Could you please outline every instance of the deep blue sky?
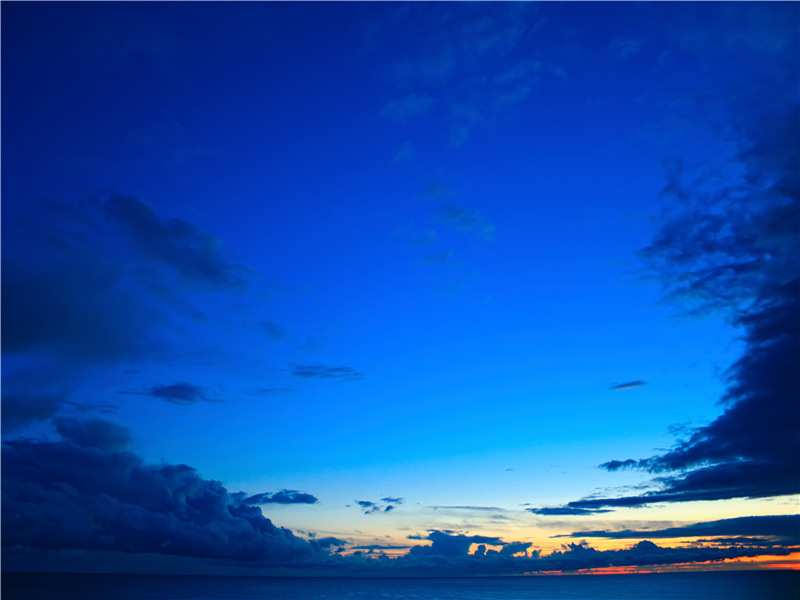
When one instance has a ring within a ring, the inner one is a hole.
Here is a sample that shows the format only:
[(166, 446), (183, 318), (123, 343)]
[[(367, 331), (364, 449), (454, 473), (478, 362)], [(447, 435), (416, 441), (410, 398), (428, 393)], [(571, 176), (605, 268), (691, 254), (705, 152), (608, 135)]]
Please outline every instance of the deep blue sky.
[[(779, 561), (798, 544), (798, 232), (798, 5), (794, 3), (18, 3), (2, 4), (3, 568), (208, 571), (260, 573), (392, 570), (397, 573), (518, 572), (681, 562), (768, 555)], [(671, 553), (639, 543), (652, 538)], [(371, 563), (382, 552), (395, 561)]]

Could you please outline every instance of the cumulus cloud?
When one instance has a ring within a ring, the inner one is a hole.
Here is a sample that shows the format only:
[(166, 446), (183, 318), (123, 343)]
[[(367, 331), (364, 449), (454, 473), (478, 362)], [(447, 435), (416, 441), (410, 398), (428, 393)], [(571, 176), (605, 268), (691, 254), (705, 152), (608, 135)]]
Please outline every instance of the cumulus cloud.
[(309, 379), (328, 379), (351, 380), (357, 380), (363, 378), (363, 374), (352, 367), (344, 366), (331, 366), (315, 364), (309, 365), (294, 365), (291, 370), (291, 374), (298, 377)]
[(247, 564), (283, 564), (314, 559), (319, 551), (286, 529), (277, 527), (256, 508), (240, 501), (241, 494), (230, 494), (220, 482), (201, 478), (190, 466), (169, 464), (147, 465), (135, 454), (122, 450), (129, 437), (127, 430), (104, 420), (82, 422), (61, 418), (55, 423), (64, 440), (57, 442), (13, 440), (3, 442), (2, 544), (6, 548), (102, 550), (225, 559)]

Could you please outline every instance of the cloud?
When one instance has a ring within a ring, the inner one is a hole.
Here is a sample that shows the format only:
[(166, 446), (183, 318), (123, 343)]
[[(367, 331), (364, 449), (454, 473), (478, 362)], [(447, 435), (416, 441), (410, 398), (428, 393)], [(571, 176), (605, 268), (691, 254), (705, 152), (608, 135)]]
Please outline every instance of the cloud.
[(629, 38), (616, 38), (610, 44), (609, 49), (612, 54), (619, 59), (624, 60), (633, 56), (639, 53), (643, 45), (643, 41), (641, 39)]
[[(605, 470), (638, 469), (659, 475), (653, 482), (658, 488), (635, 496), (588, 498), (568, 503), (567, 507), (588, 509), (645, 505), (655, 503), (742, 498), (763, 498), (800, 493), (800, 375), (800, 281), (797, 258), (800, 254), (800, 178), (796, 166), (800, 161), (800, 106), (795, 95), (784, 92), (785, 85), (758, 80), (758, 86), (730, 93), (729, 108), (737, 122), (737, 148), (721, 165), (692, 168), (679, 160), (668, 161), (663, 213), (652, 242), (640, 252), (645, 277), (661, 282), (664, 297), (684, 318), (720, 314), (739, 330), (744, 351), (725, 373), (726, 389), (720, 400), (725, 410), (709, 424), (689, 429), (668, 451), (646, 458), (610, 460), (599, 466)], [(775, 70), (758, 77), (774, 77), (776, 72), (797, 81), (797, 69), (781, 71), (785, 65), (778, 60)], [(777, 93), (765, 96), (759, 90), (774, 88)], [(724, 179), (717, 176), (722, 169), (732, 174)]]
[(130, 432), (125, 428), (104, 420), (98, 419), (83, 421), (63, 417), (54, 419), (55, 429), (64, 440), (85, 448), (94, 448), (108, 452), (123, 451), (131, 441)]
[(115, 194), (74, 203), (48, 201), (30, 202), (3, 213), (5, 221), (2, 260), (3, 286), (3, 354), (4, 430), (15, 430), (57, 414), (90, 372), (176, 355), (178, 350), (197, 349), (197, 323), (209, 322), (207, 314), (196, 305), (224, 294), (239, 293), (248, 286), (250, 270), (227, 259), (221, 241), (186, 220), (162, 218), (150, 205), (134, 197)]
[(411, 161), (415, 156), (414, 148), (410, 142), (404, 142), (393, 157), (392, 162), (397, 163), (401, 163)]
[(644, 381), (636, 380), (637, 381), (632, 381), (614, 385), (610, 386), (609, 390), (610, 389), (614, 391), (619, 391), (638, 388), (643, 386), (648, 383)]
[[(771, 515), (769, 516), (751, 516), (696, 523), (684, 526), (666, 528), (658, 530), (625, 530), (613, 531), (601, 530), (572, 532), (568, 537), (597, 537), (611, 539), (642, 539), (695, 537), (714, 536), (756, 536), (762, 538), (774, 538), (787, 545), (800, 545), (800, 515)], [(764, 544), (767, 540), (751, 540), (750, 542)]]
[(242, 501), (245, 504), (251, 504), (255, 505), (275, 503), (276, 504), (316, 504), (320, 502), (315, 496), (295, 490), (287, 490), (285, 489), (275, 493), (266, 492), (253, 495), (246, 498)]
[(271, 565), (313, 560), (319, 551), (286, 529), (277, 527), (256, 508), (240, 501), (241, 494), (230, 494), (220, 482), (201, 478), (193, 468), (178, 464), (147, 465), (137, 455), (120, 450), (129, 439), (128, 430), (108, 422), (61, 419), (55, 423), (64, 440), (56, 443), (21, 439), (4, 441), (2, 451), (3, 476), (2, 525), (4, 548), (103, 550), (222, 559), (245, 564)]
[(247, 286), (248, 269), (227, 260), (223, 255), (221, 243), (218, 239), (184, 219), (165, 219), (159, 216), (150, 205), (134, 197), (116, 194), (108, 198), (102, 205), (103, 212), (110, 221), (119, 225), (127, 234), (129, 239), (138, 249), (158, 262), (171, 268), (185, 280), (217, 286), (240, 288)]
[(298, 377), (310, 379), (325, 379), (356, 380), (364, 378), (362, 373), (348, 366), (339, 366), (335, 367), (317, 364), (315, 365), (294, 365), (291, 370), (291, 374)]
[(453, 251), (443, 251), (429, 254), (419, 260), (422, 264), (437, 265), (445, 265), (449, 263), (452, 257)]
[(550, 507), (534, 508), (524, 509), (534, 514), (549, 516), (578, 515), (589, 515), (593, 514), (611, 512), (611, 510), (580, 508), (567, 506), (565, 507)]
[(492, 240), (495, 230), (495, 226), (490, 222), (486, 220), (476, 211), (471, 211), (454, 204), (440, 206), (433, 210), (433, 215), (444, 222), (460, 230), (473, 234), (478, 237), (487, 240)]
[(415, 116), (426, 114), (431, 106), (434, 102), (433, 98), (424, 94), (419, 96), (415, 93), (411, 93), (404, 98), (390, 102), (381, 111), (381, 115), (392, 120), (405, 121)]
[(379, 501), (357, 500), (355, 502), (363, 512), (366, 515), (383, 512), (384, 513), (389, 512), (396, 509), (397, 505), (403, 504), (405, 498), (399, 497), (385, 497)]
[(218, 402), (218, 400), (208, 397), (204, 388), (196, 385), (184, 382), (172, 384), (162, 384), (151, 387), (143, 392), (146, 395), (163, 400), (172, 404), (185, 405), (195, 404), (201, 402)]
[(275, 339), (280, 339), (284, 337), (285, 333), (284, 329), (274, 322), (269, 320), (261, 321), (257, 323), (258, 328), (269, 337)]

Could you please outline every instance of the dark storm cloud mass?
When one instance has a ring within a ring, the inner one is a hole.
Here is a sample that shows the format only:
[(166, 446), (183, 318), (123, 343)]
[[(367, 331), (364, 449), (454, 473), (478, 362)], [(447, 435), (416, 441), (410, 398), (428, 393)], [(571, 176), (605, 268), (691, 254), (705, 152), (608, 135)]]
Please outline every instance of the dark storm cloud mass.
[(242, 502), (245, 504), (252, 504), (256, 505), (273, 503), (276, 504), (316, 504), (320, 501), (313, 495), (295, 490), (288, 490), (284, 489), (274, 493), (265, 492), (247, 497)]
[[(566, 504), (571, 508), (587, 509), (644, 505), (653, 503), (740, 498), (759, 498), (800, 493), (800, 271), (800, 114), (797, 52), (770, 55), (771, 70), (762, 70), (753, 82), (729, 96), (729, 106), (738, 149), (727, 162), (716, 169), (691, 167), (678, 160), (667, 161), (667, 184), (662, 192), (665, 202), (658, 229), (650, 245), (641, 251), (646, 276), (662, 283), (664, 298), (686, 316), (721, 314), (742, 333), (743, 354), (726, 372), (727, 388), (721, 400), (725, 412), (708, 424), (691, 430), (668, 451), (647, 458), (611, 460), (600, 466), (610, 471), (631, 468), (661, 475), (654, 481), (660, 489), (639, 495), (613, 498), (588, 498)], [(782, 35), (794, 49), (799, 42), (796, 28), (774, 32), (777, 41)], [(764, 96), (763, 89), (775, 91)]]
[(20, 547), (48, 549), (118, 550), (130, 553), (151, 553), (236, 560), (246, 563), (272, 564), (313, 559), (315, 552), (311, 545), (296, 537), (288, 530), (277, 527), (256, 508), (240, 501), (241, 494), (230, 494), (220, 482), (202, 479), (194, 469), (185, 465), (146, 465), (136, 455), (120, 450), (128, 439), (127, 430), (105, 421), (82, 422), (60, 418), (55, 424), (64, 439), (59, 442), (38, 442), (30, 440), (12, 440), (3, 443), (2, 543), (5, 548)]
[[(71, 204), (50, 201), (32, 202), (4, 213), (4, 235), (2, 256), (4, 392), (4, 429), (15, 429), (56, 414), (71, 392), (70, 386), (93, 368), (162, 357), (177, 344), (190, 344), (189, 325), (195, 325), (204, 313), (193, 305), (197, 298), (190, 293), (228, 293), (244, 289), (250, 276), (247, 269), (226, 259), (220, 241), (185, 220), (161, 218), (145, 201), (113, 193), (107, 197)], [(200, 399), (190, 388), (165, 387), (151, 390), (158, 396), (172, 401), (191, 402)], [(170, 323), (171, 333), (164, 328), (164, 323)]]
[(614, 539), (639, 539), (696, 537), (711, 536), (755, 536), (761, 538), (775, 538), (785, 545), (800, 545), (800, 515), (772, 515), (770, 516), (754, 516), (725, 519), (657, 530), (630, 530), (610, 531), (606, 530), (580, 531), (571, 533), (568, 537), (596, 537)]
[(352, 367), (344, 366), (331, 366), (314, 364), (312, 365), (294, 365), (291, 370), (291, 374), (298, 377), (310, 379), (326, 379), (357, 380), (363, 378), (363, 374)]

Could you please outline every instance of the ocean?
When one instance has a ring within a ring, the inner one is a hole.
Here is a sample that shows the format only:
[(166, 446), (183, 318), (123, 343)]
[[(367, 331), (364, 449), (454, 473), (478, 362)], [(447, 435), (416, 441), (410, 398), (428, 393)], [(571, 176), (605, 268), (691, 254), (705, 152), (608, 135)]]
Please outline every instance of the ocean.
[(284, 578), (133, 575), (35, 574), (2, 573), (2, 600), (334, 600), (690, 600), (794, 600), (800, 597), (800, 571), (729, 571), (655, 574), (460, 578)]

